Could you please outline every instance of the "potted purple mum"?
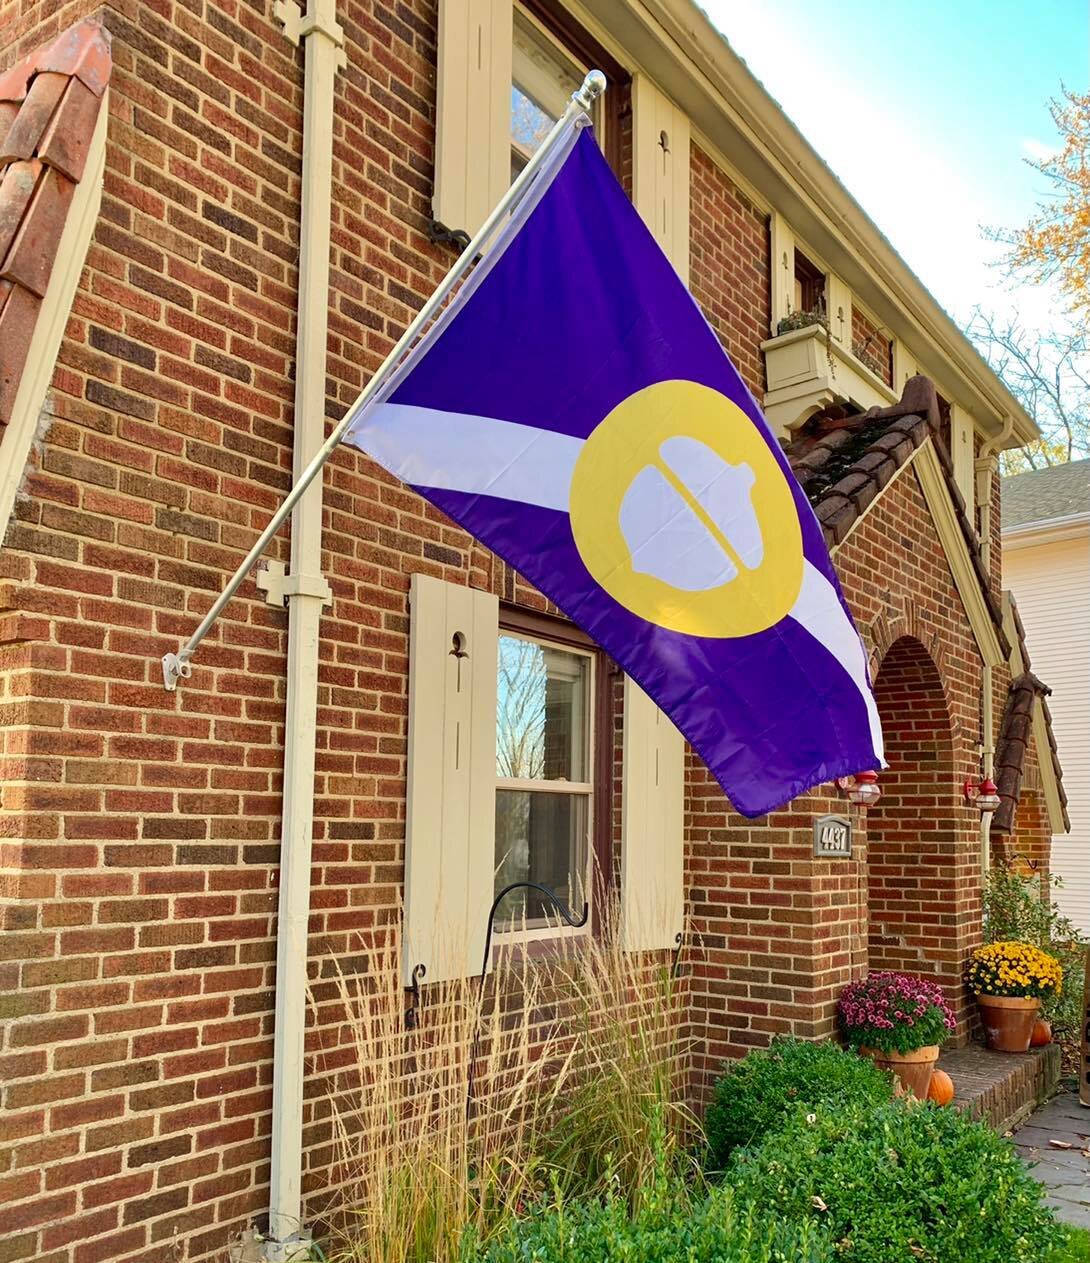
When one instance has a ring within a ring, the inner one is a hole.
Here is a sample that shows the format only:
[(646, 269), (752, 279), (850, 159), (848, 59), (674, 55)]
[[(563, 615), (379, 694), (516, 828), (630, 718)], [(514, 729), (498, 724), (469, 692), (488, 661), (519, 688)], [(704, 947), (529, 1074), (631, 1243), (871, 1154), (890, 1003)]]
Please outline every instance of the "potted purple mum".
[(880, 970), (845, 988), (838, 1002), (839, 1021), (847, 1042), (882, 1068), (893, 1071), (904, 1090), (921, 1099), (927, 1099), (932, 1071), (939, 1054), (939, 1046), (955, 1027), (955, 1019), (938, 984), (914, 976)]

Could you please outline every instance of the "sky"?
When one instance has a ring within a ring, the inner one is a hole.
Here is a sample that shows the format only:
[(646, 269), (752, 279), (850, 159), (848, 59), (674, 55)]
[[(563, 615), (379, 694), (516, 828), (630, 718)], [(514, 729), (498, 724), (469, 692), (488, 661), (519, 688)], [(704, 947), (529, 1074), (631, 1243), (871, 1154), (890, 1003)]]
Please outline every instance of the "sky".
[(701, 0), (712, 21), (936, 298), (962, 323), (977, 303), (999, 314), (1016, 308), (1026, 325), (1046, 329), (1062, 306), (1048, 289), (1022, 287), (1016, 294), (992, 264), (1001, 248), (983, 238), (981, 225), (1016, 226), (1025, 221), (1049, 186), (1023, 159), (1047, 154), (1057, 143), (1047, 104), (1063, 85), (1085, 91), (1090, 73), (1090, 9), (1085, 0), (832, 0)]

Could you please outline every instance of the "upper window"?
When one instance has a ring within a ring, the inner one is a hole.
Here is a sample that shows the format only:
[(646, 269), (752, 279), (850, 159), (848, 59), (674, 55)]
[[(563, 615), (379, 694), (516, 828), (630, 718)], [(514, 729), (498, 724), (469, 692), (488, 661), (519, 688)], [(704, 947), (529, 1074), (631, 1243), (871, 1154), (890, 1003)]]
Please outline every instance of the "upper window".
[[(516, 8), (514, 12), (510, 130), (511, 142), (511, 179), (520, 172), (566, 108), (573, 93), (579, 89), (590, 66), (575, 58), (561, 42), (532, 17)], [(600, 145), (603, 119), (600, 97), (592, 109), (592, 117)]]
[[(594, 653), (501, 630), (498, 643), (495, 893), (514, 882), (533, 882), (555, 892), (577, 914), (590, 893), (591, 833), (594, 812), (592, 719), (594, 688)], [(538, 929), (556, 923), (556, 912), (548, 899), (523, 888), (508, 895), (498, 913), (497, 924), (512, 929)]]
[(800, 313), (826, 314), (826, 277), (819, 267), (813, 263), (796, 247), (794, 254), (794, 287), (793, 310)]

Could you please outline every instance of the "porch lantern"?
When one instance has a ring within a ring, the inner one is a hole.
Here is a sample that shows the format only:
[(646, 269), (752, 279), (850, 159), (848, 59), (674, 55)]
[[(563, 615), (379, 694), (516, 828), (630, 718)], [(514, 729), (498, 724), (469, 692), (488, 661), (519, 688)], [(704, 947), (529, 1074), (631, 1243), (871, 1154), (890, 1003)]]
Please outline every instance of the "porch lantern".
[(840, 789), (846, 792), (849, 800), (853, 803), (865, 806), (873, 805), (880, 799), (881, 791), (877, 783), (878, 779), (877, 773), (871, 769), (857, 773), (853, 776), (838, 777), (837, 784)]
[(989, 814), (997, 810), (1001, 803), (997, 787), (990, 777), (986, 776), (976, 785), (969, 777), (964, 784), (964, 794), (968, 803), (975, 804), (982, 814)]

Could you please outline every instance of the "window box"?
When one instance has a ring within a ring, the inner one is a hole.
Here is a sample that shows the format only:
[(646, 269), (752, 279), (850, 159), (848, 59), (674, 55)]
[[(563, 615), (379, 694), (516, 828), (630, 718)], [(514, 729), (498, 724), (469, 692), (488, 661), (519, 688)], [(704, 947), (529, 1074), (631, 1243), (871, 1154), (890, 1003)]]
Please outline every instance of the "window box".
[(896, 393), (829, 334), (822, 324), (814, 324), (769, 338), (760, 345), (765, 356), (767, 387), (763, 411), (776, 434), (788, 435), (817, 411), (836, 403), (849, 403), (863, 410), (876, 406), (885, 407), (897, 401)]

